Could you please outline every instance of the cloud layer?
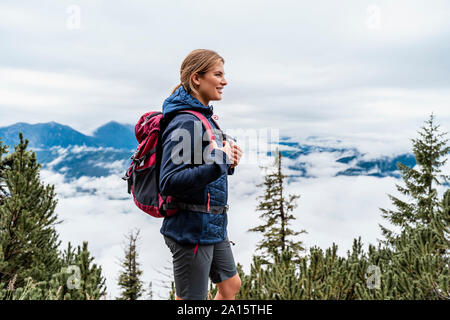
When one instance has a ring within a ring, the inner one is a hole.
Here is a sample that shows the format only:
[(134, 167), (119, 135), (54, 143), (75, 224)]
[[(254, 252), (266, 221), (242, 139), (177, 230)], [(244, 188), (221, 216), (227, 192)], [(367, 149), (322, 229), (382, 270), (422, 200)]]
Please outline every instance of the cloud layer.
[[(64, 248), (69, 240), (78, 246), (83, 241), (88, 241), (91, 252), (102, 268), (107, 281), (108, 297), (113, 298), (119, 295), (117, 280), (120, 271), (119, 260), (123, 257), (125, 236), (128, 232), (137, 228), (141, 229), (141, 240), (139, 246), (140, 260), (144, 274), (145, 282), (153, 281), (154, 299), (164, 299), (168, 298), (168, 289), (163, 286), (171, 283), (171, 255), (159, 231), (162, 220), (150, 217), (135, 207), (131, 198), (126, 192), (126, 185), (119, 175), (98, 178), (84, 177), (66, 183), (63, 175), (44, 169), (40, 175), (45, 183), (54, 184), (59, 199), (56, 211), (63, 223), (57, 226)], [(379, 208), (393, 208), (387, 194), (399, 196), (394, 184), (400, 182), (392, 177), (380, 178), (364, 176), (345, 176), (331, 177), (333, 170), (327, 170), (318, 178), (302, 178), (285, 185), (287, 193), (301, 196), (293, 213), (297, 220), (290, 227), (298, 231), (304, 229), (309, 233), (300, 235), (297, 240), (302, 242), (306, 248), (317, 245), (325, 249), (336, 243), (339, 247), (338, 254), (345, 255), (347, 250), (351, 249), (353, 239), (361, 237), (366, 250), (369, 243), (376, 244), (381, 235), (378, 223), (390, 227), (389, 223), (381, 218)], [(249, 272), (252, 255), (261, 236), (247, 230), (262, 223), (256, 210), (258, 198), (264, 191), (256, 186), (263, 182), (264, 171), (255, 165), (247, 164), (236, 168), (235, 175), (229, 177), (229, 202), (230, 208), (228, 230), (229, 239), (236, 244), (232, 247), (235, 260), (243, 265), (245, 272)], [(444, 189), (440, 188), (438, 192), (442, 195)]]

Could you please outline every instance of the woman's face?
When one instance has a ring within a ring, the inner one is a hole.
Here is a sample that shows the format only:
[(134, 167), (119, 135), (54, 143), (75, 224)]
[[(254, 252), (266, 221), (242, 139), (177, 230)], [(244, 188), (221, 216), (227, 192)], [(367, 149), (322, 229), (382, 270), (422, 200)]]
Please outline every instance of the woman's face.
[(198, 87), (199, 96), (194, 95), (203, 105), (208, 106), (211, 100), (222, 100), (222, 93), (223, 87), (228, 84), (224, 76), (225, 74), (223, 64), (221, 61), (214, 65), (211, 69), (201, 76), (197, 75), (198, 74), (193, 75), (193, 81)]

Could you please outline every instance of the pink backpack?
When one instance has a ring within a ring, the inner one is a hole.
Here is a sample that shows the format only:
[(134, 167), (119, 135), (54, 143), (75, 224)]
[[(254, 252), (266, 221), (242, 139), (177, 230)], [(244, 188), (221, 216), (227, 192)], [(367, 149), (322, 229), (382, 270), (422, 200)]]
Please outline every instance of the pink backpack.
[[(193, 210), (198, 209), (198, 205), (177, 202), (174, 197), (161, 195), (159, 187), (159, 178), (162, 149), (161, 141), (162, 133), (167, 125), (167, 121), (163, 116), (162, 112), (154, 111), (150, 111), (141, 116), (135, 127), (135, 135), (139, 144), (135, 152), (131, 158), (132, 160), (130, 166), (125, 175), (122, 179), (127, 181), (128, 187), (128, 193), (132, 194), (136, 206), (151, 216), (160, 218), (176, 214), (180, 208)], [(206, 118), (201, 112), (190, 110), (183, 110), (176, 113), (190, 113), (194, 115), (201, 121), (207, 132), (210, 140), (215, 140), (211, 125)]]

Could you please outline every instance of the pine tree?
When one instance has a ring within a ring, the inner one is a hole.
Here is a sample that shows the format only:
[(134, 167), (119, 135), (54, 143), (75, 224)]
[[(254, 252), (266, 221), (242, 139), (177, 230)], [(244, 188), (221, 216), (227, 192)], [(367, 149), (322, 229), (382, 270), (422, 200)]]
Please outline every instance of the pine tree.
[(150, 281), (147, 289), (147, 300), (153, 300), (153, 285), (152, 281)]
[(206, 300), (214, 300), (215, 297), (218, 291), (218, 289), (217, 285), (213, 285), (212, 281), (209, 281), (209, 289), (207, 295)]
[(119, 277), (119, 285), (122, 289), (121, 295), (119, 299), (126, 300), (136, 300), (141, 297), (145, 290), (143, 288), (143, 282), (141, 279), (143, 272), (140, 268), (140, 264), (138, 261), (138, 257), (137, 242), (139, 238), (139, 234), (140, 230), (138, 229), (135, 234), (131, 231), (127, 236), (127, 242), (125, 250), (125, 258), (121, 261), (122, 271)]
[(7, 164), (8, 166), (7, 160), (3, 159), (3, 155), (8, 153), (8, 146), (4, 145), (2, 140), (0, 136), (0, 205), (2, 205), (4, 200), (9, 194), (7, 191), (4, 175), (4, 171), (6, 167)]
[[(289, 249), (274, 253), (274, 262), (266, 265), (260, 256), (254, 256), (249, 276), (243, 273), (242, 268), (238, 268), (242, 284), (237, 299), (298, 299), (315, 300), (320, 299), (373, 300), (383, 300), (450, 299), (450, 254), (449, 228), (450, 218), (450, 189), (446, 190), (440, 202), (432, 183), (440, 184), (440, 178), (447, 182), (447, 176), (439, 175), (441, 166), (446, 162), (438, 159), (447, 155), (449, 150), (444, 143), (448, 140), (440, 140), (436, 136), (436, 127), (432, 124), (433, 116), (423, 137), (429, 144), (415, 140), (414, 149), (419, 166), (418, 170), (399, 165), (403, 169), (407, 187), (398, 189), (414, 200), (410, 204), (397, 199), (393, 203), (400, 209), (389, 211), (393, 214), (393, 221), (402, 228), (399, 234), (388, 233), (388, 241), (379, 241), (378, 246), (370, 245), (367, 254), (362, 248), (361, 238), (354, 239), (352, 250), (348, 251), (346, 257), (338, 257), (336, 244), (324, 251), (319, 247), (310, 248), (309, 254), (300, 258), (298, 262), (292, 263), (292, 253)], [(422, 159), (435, 159), (428, 162)]]
[(168, 300), (176, 300), (176, 294), (175, 283), (173, 280), (171, 283), (171, 290), (169, 292), (169, 296)]
[(19, 300), (97, 300), (105, 297), (106, 293), (105, 279), (101, 274), (101, 268), (95, 264), (91, 264), (93, 260), (87, 248), (87, 242), (83, 242), (83, 247), (78, 247), (76, 253), (69, 242), (68, 248), (64, 253), (63, 263), (64, 267), (58, 272), (53, 274), (50, 279), (42, 281), (34, 281), (32, 277), (28, 277), (25, 281), (25, 285), (20, 287), (16, 287), (16, 276), (6, 284), (0, 284), (0, 300), (6, 299)]
[(392, 231), (380, 225), (385, 240), (379, 242), (385, 246), (381, 262), (392, 278), (397, 284), (397, 298), (404, 299), (448, 299), (450, 295), (448, 283), (449, 279), (449, 258), (448, 253), (450, 248), (448, 239), (449, 221), (448, 203), (450, 196), (450, 189), (446, 191), (440, 202), (435, 186), (448, 182), (449, 176), (441, 173), (441, 167), (446, 163), (447, 159), (440, 160), (448, 155), (450, 148), (447, 144), (448, 139), (444, 139), (445, 133), (440, 133), (434, 122), (434, 115), (431, 114), (430, 118), (419, 133), (420, 139), (413, 139), (413, 150), (417, 163), (417, 169), (410, 168), (402, 164), (398, 164), (406, 187), (396, 185), (397, 189), (411, 200), (411, 202), (404, 201), (389, 195), (397, 210), (388, 210), (382, 209), (383, 217), (400, 228), (400, 233), (396, 234)]
[(294, 252), (288, 249), (274, 255), (274, 263), (266, 265), (260, 256), (254, 256), (249, 275), (245, 275), (239, 268), (242, 285), (237, 297), (239, 299), (249, 299), (266, 300), (270, 299), (285, 300), (347, 300), (360, 299), (359, 288), (366, 294), (366, 272), (370, 262), (368, 255), (362, 249), (361, 238), (354, 240), (352, 250), (347, 252), (347, 257), (338, 257), (337, 252), (338, 247), (334, 244), (324, 251), (318, 247), (311, 247), (308, 255), (301, 257), (298, 262), (292, 263)]
[[(305, 229), (297, 233), (288, 227), (290, 222), (296, 218), (290, 213), (296, 206), (296, 199), (301, 197), (298, 195), (291, 195), (285, 196), (284, 179), (289, 176), (283, 174), (281, 169), (282, 161), (281, 151), (277, 150), (273, 166), (276, 170), (267, 174), (264, 183), (258, 185), (258, 187), (265, 186), (265, 195), (257, 197), (262, 199), (259, 203), (256, 210), (262, 212), (260, 218), (265, 221), (265, 224), (249, 229), (250, 232), (259, 232), (263, 234), (263, 240), (258, 243), (257, 249), (263, 252), (264, 263), (269, 263), (268, 258), (273, 257), (277, 254), (290, 248), (294, 253), (294, 258), (299, 258), (299, 252), (305, 250), (302, 246), (302, 242), (298, 242), (288, 239), (292, 236), (296, 236), (302, 233), (306, 233)], [(274, 168), (261, 167), (269, 170)]]
[(62, 270), (63, 275), (62, 279), (64, 284), (65, 284), (63, 293), (64, 299), (77, 300), (97, 300), (103, 298), (106, 293), (106, 280), (102, 275), (102, 268), (95, 263), (93, 263), (94, 259), (88, 249), (88, 242), (84, 240), (82, 246), (78, 246), (76, 252), (72, 247), (71, 243), (69, 241), (67, 249), (64, 253), (62, 258), (64, 266)]
[(450, 211), (449, 203), (450, 201), (450, 190), (447, 190), (444, 195), (439, 208), (434, 212), (429, 225), (420, 225), (414, 228), (407, 226), (394, 241), (395, 251), (390, 258), (392, 265), (392, 271), (399, 280), (399, 288), (403, 299), (450, 299), (450, 294), (449, 283), (450, 277), (449, 270), (450, 259), (449, 255), (450, 249), (449, 233)]
[[(430, 119), (426, 122), (426, 126), (422, 127), (423, 131), (419, 131), (420, 138), (416, 139), (412, 139), (413, 145), (413, 150), (417, 163), (417, 169), (411, 168), (399, 162), (397, 166), (401, 173), (405, 186), (396, 185), (398, 191), (412, 200), (411, 202), (405, 201), (391, 195), (389, 196), (397, 210), (390, 210), (379, 208), (382, 212), (382, 216), (394, 225), (402, 229), (408, 227), (413, 228), (422, 225), (428, 225), (432, 223), (434, 215), (439, 206), (438, 194), (435, 185), (440, 185), (444, 182), (448, 183), (450, 176), (441, 173), (441, 167), (446, 163), (447, 159), (440, 160), (447, 156), (450, 151), (450, 146), (446, 145), (448, 139), (443, 138), (447, 133), (439, 133), (439, 126), (434, 124), (434, 115), (431, 114)], [(382, 242), (391, 246), (394, 243), (395, 233), (382, 225), (379, 225), (383, 235), (387, 239)]]
[[(1, 190), (0, 215), (0, 283), (9, 283), (15, 276), (15, 286), (20, 287), (25, 286), (25, 279), (31, 277), (36, 281), (46, 281), (61, 269), (58, 247), (60, 243), (54, 226), (58, 223), (55, 208), (57, 202), (53, 185), (44, 185), (40, 180), (40, 171), (41, 165), (37, 162), (35, 153), (26, 150), (28, 145), (28, 140), (23, 141), (23, 133), (19, 133), (20, 143), (15, 147), (15, 151), (0, 161), (1, 176), (0, 180)], [(4, 153), (6, 149), (2, 145), (0, 153)]]
[[(156, 293), (160, 300), (161, 299), (167, 299), (171, 300), (175, 299), (176, 294), (175, 289), (174, 283), (173, 268), (172, 262), (168, 259), (168, 265), (163, 266), (161, 270), (155, 269), (155, 270), (158, 274), (162, 275), (164, 279), (160, 279), (156, 280), (158, 288), (167, 289), (169, 293), (169, 296), (165, 295), (164, 296), (160, 294), (160, 292)], [(153, 282), (152, 284), (152, 295), (153, 293)]]
[[(20, 142), (15, 148), (15, 152), (3, 158), (8, 149), (0, 143), (0, 299), (41, 300), (68, 299), (99, 299), (106, 289), (104, 285), (105, 280), (101, 275), (101, 268), (91, 264), (93, 260), (87, 248), (87, 242), (75, 254), (69, 242), (68, 250), (61, 255), (59, 249), (58, 235), (54, 227), (58, 223), (57, 216), (54, 211), (57, 202), (53, 186), (45, 186), (40, 182), (39, 175), (41, 165), (37, 163), (35, 153), (26, 150), (28, 145), (28, 140), (24, 141), (21, 132), (19, 136)], [(66, 271), (68, 266), (77, 268), (81, 271), (75, 278), (79, 277), (79, 289), (68, 288), (68, 282), (71, 278), (71, 274)]]

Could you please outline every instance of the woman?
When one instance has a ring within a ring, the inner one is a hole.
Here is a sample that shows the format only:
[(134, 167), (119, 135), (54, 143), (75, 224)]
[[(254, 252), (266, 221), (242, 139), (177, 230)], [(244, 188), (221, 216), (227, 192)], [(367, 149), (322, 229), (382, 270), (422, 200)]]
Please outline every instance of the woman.
[[(216, 139), (211, 142), (204, 139), (205, 128), (193, 114), (178, 112), (186, 109), (201, 112), (207, 119), (213, 129), (218, 129), (212, 119), (213, 107), (208, 105), (211, 100), (221, 100), (223, 89), (227, 84), (223, 67), (224, 59), (212, 50), (199, 49), (191, 52), (182, 63), (180, 73), (181, 82), (163, 103), (163, 117), (170, 120), (162, 135), (162, 154), (160, 174), (160, 190), (163, 195), (169, 195), (184, 203), (192, 204), (188, 209), (182, 209), (175, 215), (164, 219), (161, 231), (173, 257), (173, 266), (177, 299), (192, 299), (201, 300), (206, 299), (208, 291), (208, 278), (218, 286), (218, 292), (214, 299), (233, 299), (240, 288), (241, 283), (235, 264), (227, 234), (227, 176), (233, 174), (243, 152), (236, 144), (223, 140), (221, 134), (215, 134)], [(188, 133), (187, 144), (190, 148), (180, 148), (179, 134)], [(174, 161), (181, 152), (184, 161)]]

